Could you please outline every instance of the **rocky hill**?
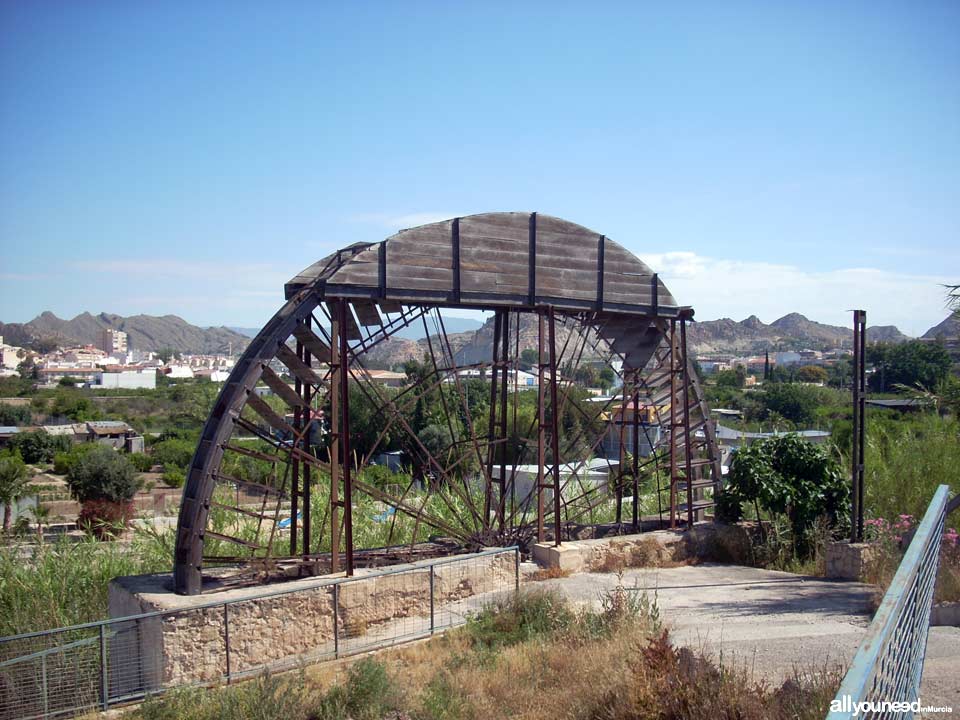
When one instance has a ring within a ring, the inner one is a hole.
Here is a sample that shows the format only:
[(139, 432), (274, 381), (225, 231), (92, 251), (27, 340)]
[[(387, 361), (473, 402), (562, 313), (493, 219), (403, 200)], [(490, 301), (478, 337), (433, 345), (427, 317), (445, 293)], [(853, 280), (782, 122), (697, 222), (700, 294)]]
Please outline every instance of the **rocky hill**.
[[(728, 318), (691, 323), (688, 327), (688, 340), (693, 354), (723, 353), (756, 353), (764, 350), (825, 349), (852, 345), (852, 328), (829, 325), (813, 321), (797, 313), (792, 313), (766, 325), (755, 314), (740, 322)], [(493, 333), (493, 319), (489, 318), (480, 330), (449, 335), (459, 365), (489, 360), (492, 355)], [(412, 359), (420, 359), (429, 351), (425, 340), (394, 338), (377, 347), (370, 357), (378, 367), (387, 367)], [(519, 350), (537, 349), (537, 319), (530, 314), (521, 318)], [(867, 328), (867, 342), (902, 342), (911, 339), (893, 326), (877, 326)], [(568, 332), (558, 325), (558, 343), (561, 347), (566, 340)], [(435, 346), (435, 352), (439, 352), (439, 346)]]
[(934, 339), (941, 338), (945, 340), (960, 338), (960, 316), (952, 314), (940, 323), (933, 327), (923, 334), (922, 338), (927, 339)]
[(131, 348), (152, 351), (168, 348), (184, 353), (225, 353), (231, 350), (235, 353), (243, 350), (249, 342), (249, 338), (226, 327), (197, 327), (174, 315), (159, 316), (139, 315), (127, 317), (104, 313), (96, 315), (86, 312), (68, 320), (61, 319), (51, 312), (46, 311), (29, 322), (21, 324), (0, 324), (0, 333), (9, 344), (27, 344), (34, 340), (54, 340), (62, 344), (99, 344), (101, 330), (108, 328), (124, 331), (128, 334), (128, 343)]
[[(842, 346), (851, 347), (853, 336), (852, 327), (834, 326), (813, 321), (798, 313), (790, 313), (766, 325), (755, 314), (740, 322), (727, 318), (692, 323), (689, 328), (688, 337), (692, 350), (700, 354), (715, 353), (749, 353), (776, 349), (780, 350), (810, 348), (815, 349), (827, 349)], [(867, 342), (903, 342), (911, 339), (894, 326), (867, 326)]]

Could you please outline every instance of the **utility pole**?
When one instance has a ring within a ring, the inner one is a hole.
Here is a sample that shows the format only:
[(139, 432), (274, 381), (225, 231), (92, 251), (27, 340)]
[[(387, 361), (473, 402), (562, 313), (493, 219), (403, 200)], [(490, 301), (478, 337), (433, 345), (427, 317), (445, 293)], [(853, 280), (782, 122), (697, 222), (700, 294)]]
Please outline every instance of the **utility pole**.
[(853, 375), (853, 426), (851, 460), (852, 472), (851, 495), (851, 542), (861, 542), (863, 538), (863, 502), (864, 496), (863, 481), (864, 475), (865, 413), (865, 354), (866, 312), (862, 310), (854, 310)]

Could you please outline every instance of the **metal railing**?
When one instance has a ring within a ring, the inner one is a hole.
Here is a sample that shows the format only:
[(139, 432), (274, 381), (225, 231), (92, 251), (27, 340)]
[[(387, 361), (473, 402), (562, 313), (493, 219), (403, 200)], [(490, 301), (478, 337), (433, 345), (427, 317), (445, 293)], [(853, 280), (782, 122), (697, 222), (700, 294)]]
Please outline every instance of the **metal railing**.
[(226, 682), (268, 670), (283, 670), (414, 640), (460, 625), (484, 605), (519, 589), (520, 549), (513, 547), (380, 569), (355, 577), (296, 582), (296, 586), (173, 610), (146, 613), (73, 626), (0, 638), (0, 720), (67, 717), (88, 709), (103, 709), (184, 685)]
[(908, 706), (918, 701), (932, 605), (948, 498), (949, 486), (941, 485), (937, 490), (912, 540), (841, 685), (828, 715), (828, 720), (844, 720), (848, 718), (887, 718), (912, 717), (914, 711)]

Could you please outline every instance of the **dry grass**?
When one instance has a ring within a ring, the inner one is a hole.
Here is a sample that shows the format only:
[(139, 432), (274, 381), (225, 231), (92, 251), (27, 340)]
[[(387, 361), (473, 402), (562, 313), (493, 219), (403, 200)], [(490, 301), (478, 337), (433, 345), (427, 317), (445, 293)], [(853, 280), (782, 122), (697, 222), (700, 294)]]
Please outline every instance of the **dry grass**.
[(526, 577), (527, 581), (540, 581), (564, 578), (568, 577), (572, 574), (570, 570), (563, 569), (558, 566), (552, 566), (545, 568), (540, 568)]
[(257, 680), (218, 690), (177, 692), (143, 706), (138, 715), (149, 720), (258, 717), (264, 720), (358, 720), (485, 720), (489, 718), (520, 718), (524, 720), (619, 720), (709, 718), (822, 718), (840, 680), (831, 673), (800, 676), (775, 689), (749, 679), (746, 671), (717, 665), (702, 654), (672, 647), (666, 632), (659, 630), (654, 607), (616, 589), (605, 598), (600, 612), (575, 612), (555, 592), (531, 591), (486, 611), (461, 630), (354, 661), (326, 664), (280, 678)]

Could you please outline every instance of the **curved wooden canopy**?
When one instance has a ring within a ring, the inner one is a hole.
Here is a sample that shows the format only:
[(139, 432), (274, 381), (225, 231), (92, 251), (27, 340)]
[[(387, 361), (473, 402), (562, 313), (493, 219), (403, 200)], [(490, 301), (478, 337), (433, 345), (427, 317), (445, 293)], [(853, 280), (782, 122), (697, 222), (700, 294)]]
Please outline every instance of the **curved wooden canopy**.
[[(377, 327), (384, 338), (404, 320), (403, 306), (460, 307), (540, 312), (547, 308), (587, 321), (623, 360), (625, 369), (642, 370), (665, 341), (669, 320), (693, 316), (690, 308), (680, 306), (651, 269), (614, 241), (579, 225), (547, 215), (514, 212), (471, 215), (403, 230), (379, 243), (357, 243), (334, 253), (305, 269), (285, 285), (286, 302), (252, 341), (234, 367), (206, 422), (190, 468), (181, 503), (174, 560), (175, 591), (189, 595), (200, 591), (204, 538), (220, 536), (206, 528), (216, 482), (240, 483), (219, 468), (237, 423), (249, 429), (240, 414), (247, 405), (273, 426), (290, 429), (285, 420), (260, 401), (254, 390), (261, 381), (298, 407), (303, 403), (269, 367), (276, 359), (307, 386), (320, 387), (325, 382), (286, 345), (292, 336), (321, 362), (329, 359), (330, 347), (310, 331), (312, 312), (326, 300), (345, 298), (344, 337), (358, 343), (350, 352), (365, 351), (360, 329)], [(298, 450), (301, 462), (317, 462)], [(229, 446), (232, 451), (250, 454), (250, 450)]]
[(492, 305), (525, 306), (550, 305), (561, 311), (597, 310), (668, 318), (677, 317), (682, 309), (654, 272), (636, 257), (611, 239), (577, 224), (551, 216), (534, 213), (498, 212), (456, 218), (403, 230), (381, 242), (347, 248), (353, 255), (337, 266), (333, 255), (310, 266), (286, 283), (287, 299), (308, 285), (322, 283), (324, 296), (380, 298), (399, 302), (486, 307)]

